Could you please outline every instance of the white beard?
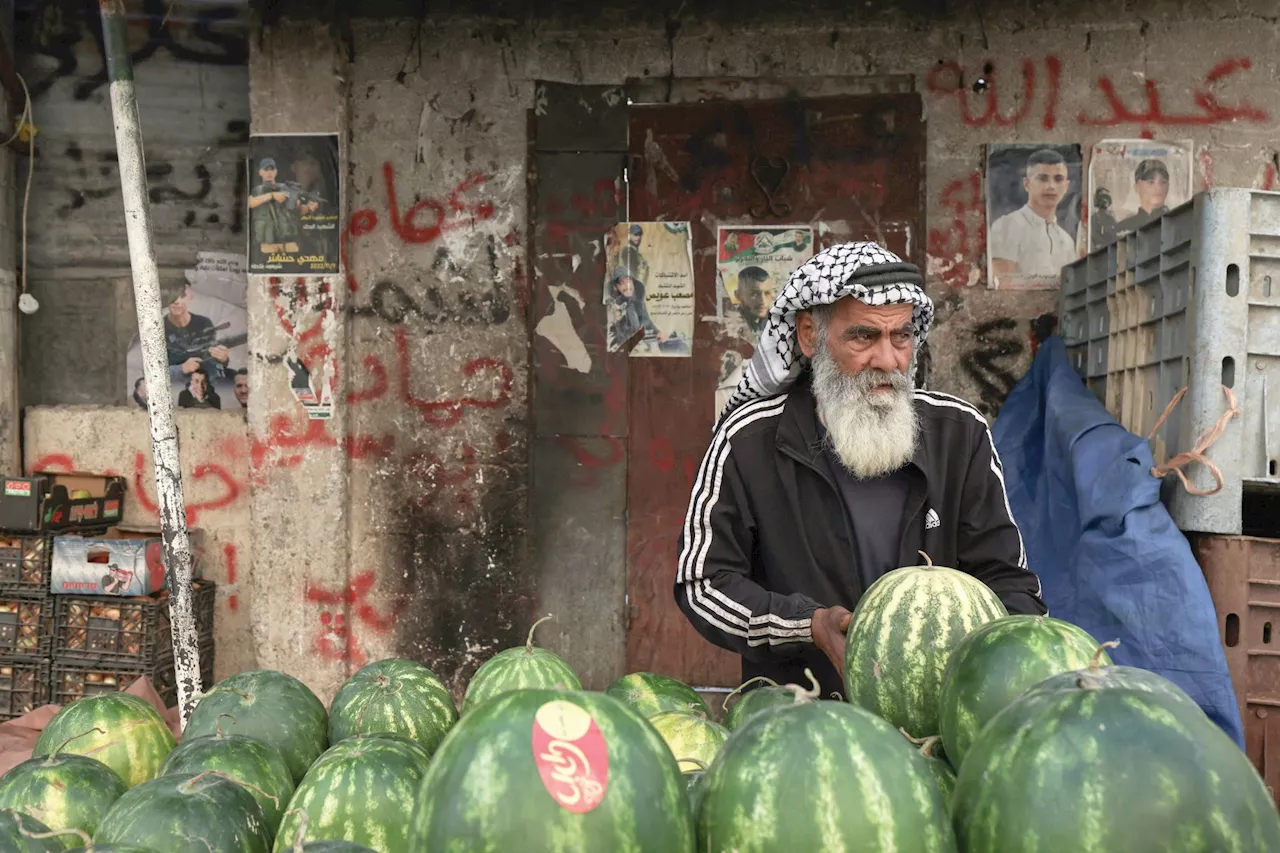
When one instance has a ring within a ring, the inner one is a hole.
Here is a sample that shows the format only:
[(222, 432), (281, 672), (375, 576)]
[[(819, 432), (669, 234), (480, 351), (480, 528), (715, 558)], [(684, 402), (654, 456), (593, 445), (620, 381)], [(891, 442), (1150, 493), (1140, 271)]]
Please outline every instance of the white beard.
[[(831, 356), (825, 341), (825, 333), (820, 333), (817, 350), (812, 360), (813, 390), (817, 404), (817, 412), (828, 433), (827, 440), (840, 461), (858, 479), (871, 479), (896, 471), (909, 461), (915, 449), (919, 428), (909, 373), (889, 373), (869, 368), (853, 376), (845, 374)], [(874, 386), (891, 383), (892, 391), (873, 391)]]

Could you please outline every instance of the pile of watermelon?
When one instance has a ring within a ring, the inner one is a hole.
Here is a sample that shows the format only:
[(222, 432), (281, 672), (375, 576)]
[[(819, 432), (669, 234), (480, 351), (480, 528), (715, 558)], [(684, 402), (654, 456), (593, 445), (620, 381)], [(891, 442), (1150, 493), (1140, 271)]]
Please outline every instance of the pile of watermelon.
[(868, 590), (850, 620), (844, 672), (847, 699), (822, 699), (816, 686), (754, 680), (730, 694), (716, 714), (692, 687), (660, 673), (629, 673), (601, 692), (587, 691), (564, 659), (534, 644), (535, 623), (525, 644), (498, 653), (475, 672), (459, 705), (435, 673), (411, 660), (370, 662), (343, 685), (327, 708), (305, 684), (284, 672), (261, 670), (230, 676), (201, 696), (178, 744), (152, 706), (127, 694), (101, 695), (69, 703), (44, 728), (31, 759), (0, 777), (0, 850), (141, 853), (507, 853), (698, 853), (822, 851), (905, 851), (909, 853), (1020, 853), (1026, 851), (1121, 853), (1280, 853), (1280, 815), (1260, 777), (1238, 747), (1174, 684), (1148, 671), (1111, 664), (1108, 647), (1074, 625), (1049, 617), (1009, 616), (991, 590), (959, 571), (925, 564), (889, 572)]

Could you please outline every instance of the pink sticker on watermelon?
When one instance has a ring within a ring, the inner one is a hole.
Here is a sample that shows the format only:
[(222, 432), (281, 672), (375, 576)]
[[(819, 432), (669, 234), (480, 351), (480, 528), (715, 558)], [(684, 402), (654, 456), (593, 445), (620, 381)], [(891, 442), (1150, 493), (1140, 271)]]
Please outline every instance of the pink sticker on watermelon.
[(553, 799), (564, 809), (577, 813), (589, 812), (600, 804), (607, 790), (609, 763), (607, 745), (601, 730), (587, 711), (568, 700), (553, 700), (542, 705), (535, 714), (532, 732), (532, 752), (544, 786)]

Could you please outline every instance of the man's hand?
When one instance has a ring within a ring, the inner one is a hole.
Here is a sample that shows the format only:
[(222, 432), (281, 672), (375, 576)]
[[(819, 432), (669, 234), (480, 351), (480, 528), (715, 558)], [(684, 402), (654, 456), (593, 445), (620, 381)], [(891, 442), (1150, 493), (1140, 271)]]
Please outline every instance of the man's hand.
[(213, 360), (221, 363), (225, 365), (229, 360), (229, 350), (224, 345), (216, 345), (210, 348), (210, 356)]
[(189, 375), (201, 366), (201, 359), (192, 356), (182, 363), (182, 370), (183, 374)]
[(813, 613), (811, 624), (811, 632), (815, 645), (828, 656), (837, 671), (843, 676), (846, 641), (846, 637), (852, 613), (841, 605), (829, 608), (820, 608)]

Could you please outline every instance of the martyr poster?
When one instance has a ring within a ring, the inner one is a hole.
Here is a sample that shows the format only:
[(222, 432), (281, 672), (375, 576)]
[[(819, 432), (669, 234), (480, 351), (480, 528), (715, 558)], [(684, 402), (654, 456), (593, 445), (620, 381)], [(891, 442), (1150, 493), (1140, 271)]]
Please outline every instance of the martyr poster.
[(989, 144), (987, 158), (988, 288), (1024, 290), (1056, 289), (1060, 282), (1061, 268), (1077, 259), (1085, 242), (1081, 237), (1082, 165), (1081, 147), (1075, 144), (1018, 144)]
[(607, 348), (609, 352), (625, 351), (630, 340), (639, 334), (639, 338), (629, 352), (630, 357), (691, 357), (694, 325), (694, 286), (691, 239), (689, 222), (659, 222), (621, 222), (605, 234), (606, 270), (603, 293), (608, 333)]
[(1138, 139), (1104, 140), (1092, 147), (1089, 166), (1089, 192), (1090, 206), (1089, 251), (1099, 248), (1144, 225), (1190, 199), (1192, 194), (1194, 145), (1192, 141), (1166, 142)]
[(814, 234), (808, 225), (786, 226), (720, 226), (717, 236), (717, 310), (727, 332), (752, 343), (756, 341), (776, 297), (793, 271), (813, 256)]
[(334, 134), (274, 134), (250, 137), (247, 206), (249, 272), (256, 274), (326, 275), (337, 273), (340, 269), (338, 221), (340, 212), (338, 135)]

